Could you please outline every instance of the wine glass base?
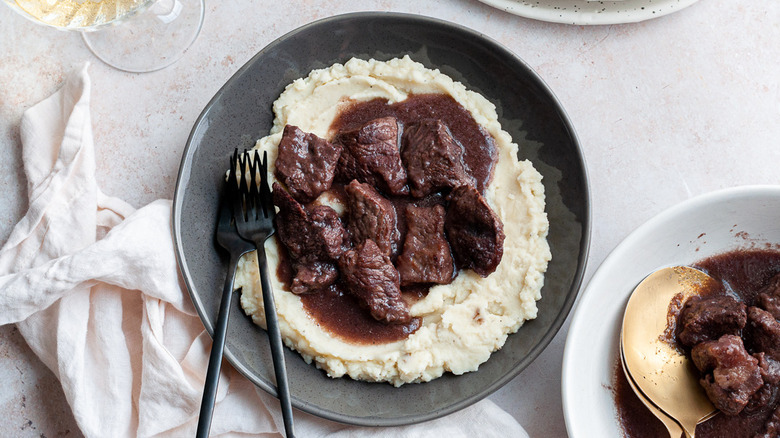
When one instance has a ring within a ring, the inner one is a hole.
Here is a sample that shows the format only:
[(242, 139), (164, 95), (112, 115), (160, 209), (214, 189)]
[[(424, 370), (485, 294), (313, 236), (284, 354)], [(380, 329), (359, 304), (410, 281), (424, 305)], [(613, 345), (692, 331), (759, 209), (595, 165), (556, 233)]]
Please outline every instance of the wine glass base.
[(145, 10), (116, 25), (89, 32), (82, 32), (82, 38), (92, 53), (103, 62), (114, 68), (128, 72), (137, 73), (152, 72), (166, 67), (179, 60), (195, 40), (202, 26), (205, 13), (205, 0), (159, 0)]

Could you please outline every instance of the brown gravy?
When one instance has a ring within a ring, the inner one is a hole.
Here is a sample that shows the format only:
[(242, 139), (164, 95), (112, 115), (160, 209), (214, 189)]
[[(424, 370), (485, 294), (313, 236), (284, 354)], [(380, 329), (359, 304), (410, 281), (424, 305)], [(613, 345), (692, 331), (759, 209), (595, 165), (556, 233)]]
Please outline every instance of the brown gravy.
[[(387, 324), (374, 320), (366, 310), (360, 307), (358, 300), (345, 292), (338, 282), (330, 287), (310, 294), (299, 295), (305, 310), (316, 319), (319, 325), (330, 333), (353, 343), (366, 345), (387, 343), (403, 339), (418, 329), (421, 323), (420, 318), (413, 318), (408, 324)], [(293, 272), (287, 251), (283, 244), (277, 239), (276, 243), (279, 250), (279, 263), (276, 274), (280, 282), (289, 290), (293, 277)], [(401, 290), (409, 303), (423, 296), (418, 289)]]
[(374, 119), (390, 116), (396, 117), (403, 125), (426, 119), (440, 119), (448, 126), (453, 137), (464, 149), (464, 160), (468, 173), (476, 179), (476, 188), (482, 193), (491, 180), (495, 162), (497, 158), (497, 149), (493, 139), (474, 119), (470, 113), (450, 96), (442, 94), (423, 94), (410, 96), (404, 101), (389, 105), (386, 99), (376, 99), (365, 102), (355, 102), (341, 112), (331, 126), (331, 132), (354, 129)]
[(661, 421), (656, 418), (644, 405), (633, 391), (627, 380), (619, 361), (617, 361), (614, 370), (612, 386), (612, 390), (617, 409), (617, 415), (623, 429), (624, 433), (627, 438), (653, 438), (666, 437), (668, 434), (667, 430)]
[(309, 313), (314, 315), (320, 325), (331, 333), (356, 344), (383, 344), (403, 339), (416, 331), (420, 326), (420, 318), (413, 318), (408, 324), (386, 324), (373, 319), (369, 313), (360, 307), (357, 299), (345, 292), (337, 283), (326, 289), (312, 294), (301, 295), (304, 307)]
[[(730, 251), (698, 262), (693, 265), (722, 283), (711, 290), (702, 291), (704, 295), (729, 294), (750, 306), (755, 304), (757, 292), (776, 274), (780, 271), (780, 250), (760, 249)], [(628, 385), (618, 361), (613, 382), (613, 389), (619, 419), (627, 438), (641, 438), (669, 435), (660, 422), (641, 404)], [(720, 414), (697, 426), (695, 435), (699, 438), (750, 438), (763, 433), (765, 424), (780, 404), (780, 397), (776, 396), (774, 402), (749, 413), (743, 412), (735, 416)], [(780, 388), (774, 388), (776, 394)]]

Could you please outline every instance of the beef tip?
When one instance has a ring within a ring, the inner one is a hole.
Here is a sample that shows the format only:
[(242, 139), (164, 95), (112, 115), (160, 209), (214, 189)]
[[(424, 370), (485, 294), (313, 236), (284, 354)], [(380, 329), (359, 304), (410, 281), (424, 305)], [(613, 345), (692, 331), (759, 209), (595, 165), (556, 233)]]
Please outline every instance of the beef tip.
[(780, 323), (768, 312), (762, 309), (755, 307), (749, 307), (747, 311), (747, 323), (743, 332), (743, 335), (748, 346), (755, 352), (764, 352), (768, 358), (780, 361)]
[(445, 228), (447, 235), (457, 267), (461, 269), (472, 269), (481, 276), (485, 277), (494, 272), (500, 262), (503, 255), (503, 243), (505, 237), (501, 221), (488, 205), (486, 201), (473, 186), (460, 186), (452, 191), (450, 195), (450, 202), (445, 219)]
[(294, 260), (302, 258), (308, 251), (307, 246), (311, 243), (298, 231), (310, 228), (310, 220), (308, 214), (300, 203), (299, 203), (284, 189), (278, 183), (274, 183), (273, 186), (272, 196), (273, 202), (279, 209), (275, 219), (277, 234), (280, 240), (288, 250), (290, 257)]
[(692, 349), (691, 356), (696, 367), (705, 374), (700, 381), (713, 405), (728, 415), (737, 415), (743, 410), (753, 396), (764, 384), (758, 364), (759, 360), (748, 354), (739, 336), (731, 335), (725, 335), (715, 341), (708, 341), (698, 344)]
[(742, 415), (751, 415), (761, 411), (767, 406), (775, 405), (777, 392), (774, 386), (765, 382), (753, 395), (750, 399), (748, 403), (742, 411)]
[(321, 205), (313, 208), (309, 213), (309, 217), (311, 226), (308, 230), (307, 245), (310, 251), (302, 257), (293, 261), (292, 265), (295, 273), (291, 287), (291, 291), (296, 294), (302, 294), (316, 291), (332, 285), (338, 279), (338, 270), (335, 262), (346, 250), (345, 240), (346, 232), (336, 212), (328, 206)]
[(406, 209), (407, 232), (404, 242), (403, 251), (397, 259), (396, 264), (401, 280), (401, 285), (424, 284), (428, 283), (447, 284), (452, 282), (454, 274), (454, 265), (449, 245), (444, 234), (444, 226), (445, 208), (439, 204), (432, 207), (417, 207), (409, 204)]
[(335, 262), (346, 250), (345, 240), (346, 231), (336, 212), (328, 206), (319, 205), (310, 210), (306, 209), (299, 203), (282, 187), (277, 183), (273, 184), (273, 200), (279, 211), (276, 217), (277, 237), (287, 249), (291, 259), (291, 264), (295, 273), (291, 289), (296, 294), (307, 293), (326, 287), (336, 281), (338, 274)]
[(336, 137), (335, 141), (343, 145), (344, 149), (339, 159), (337, 174), (338, 179), (345, 182), (355, 179), (373, 186), (384, 192), (394, 195), (406, 194), (409, 190), (406, 186), (407, 174), (402, 164), (399, 149), (399, 129), (397, 120), (393, 117), (385, 117), (368, 122), (356, 130), (339, 133)]
[(756, 298), (758, 307), (762, 308), (772, 314), (775, 319), (780, 319), (780, 274), (776, 274), (765, 287), (760, 290)]
[(738, 335), (745, 325), (747, 317), (745, 304), (740, 302), (728, 295), (721, 295), (712, 297), (693, 297), (686, 301), (681, 312), (681, 330), (678, 335), (678, 340), (684, 345), (690, 347), (701, 342), (716, 340), (726, 334)]
[(291, 286), (291, 292), (299, 295), (321, 290), (335, 283), (338, 277), (338, 270), (334, 262), (328, 262), (319, 260), (315, 258), (309, 259), (305, 258), (293, 262), (293, 268), (295, 272)]
[(759, 360), (759, 367), (764, 381), (773, 385), (780, 382), (780, 362), (771, 358), (766, 356), (767, 355), (763, 352), (752, 355)]
[(449, 189), (463, 185), (474, 185), (474, 179), (467, 173), (463, 158), (463, 147), (455, 141), (446, 125), (440, 120), (428, 119), (404, 128), (403, 137), (403, 146), (401, 157), (408, 174), (408, 181), (412, 196), (420, 198), (443, 189)]
[(347, 229), (352, 237), (353, 244), (357, 245), (367, 239), (373, 240), (384, 254), (391, 256), (397, 253), (397, 249), (400, 238), (400, 233), (397, 227), (397, 217), (395, 209), (390, 201), (381, 196), (374, 188), (369, 185), (354, 180), (344, 188), (348, 196), (347, 202), (349, 213), (347, 223)]
[(311, 229), (311, 233), (313, 252), (319, 259), (330, 260), (336, 260), (346, 251), (348, 247), (345, 243), (348, 237), (343, 224), (335, 210), (328, 206), (324, 205), (319, 205), (311, 209), (309, 216), (312, 225)]
[(389, 259), (372, 240), (368, 239), (344, 254), (339, 261), (339, 266), (346, 289), (350, 293), (357, 297), (363, 306), (368, 308), (373, 318), (377, 320), (389, 323), (407, 323), (411, 318), (408, 308), (401, 296), (399, 275)]
[(278, 148), (278, 154), (275, 164), (275, 175), (282, 183), (286, 185), (292, 196), (301, 203), (309, 203), (331, 187), (334, 177), (337, 165), (342, 149), (341, 145), (333, 144), (313, 134), (304, 132), (295, 126), (286, 125)]
[(334, 260), (341, 256), (346, 249), (344, 242), (346, 234), (343, 225), (336, 212), (330, 207), (323, 205), (316, 206), (310, 210), (306, 209), (299, 203), (285, 190), (277, 183), (273, 184), (273, 202), (279, 209), (276, 219), (277, 232), (281, 241), (287, 248), (291, 258), (295, 260), (314, 257), (321, 260)]
[(780, 363), (766, 356), (764, 352), (752, 355), (757, 359), (760, 372), (764, 383), (760, 389), (752, 396), (749, 402), (742, 412), (742, 415), (751, 415), (761, 412), (768, 406), (773, 406), (777, 405), (778, 397), (778, 390), (777, 383), (780, 382)]

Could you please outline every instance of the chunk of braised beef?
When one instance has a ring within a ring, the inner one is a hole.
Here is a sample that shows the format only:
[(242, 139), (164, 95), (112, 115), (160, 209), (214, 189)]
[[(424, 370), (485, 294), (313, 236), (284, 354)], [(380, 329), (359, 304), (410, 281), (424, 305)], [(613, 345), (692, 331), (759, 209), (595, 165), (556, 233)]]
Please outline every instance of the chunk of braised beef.
[(310, 243), (308, 239), (302, 238), (299, 234), (298, 230), (309, 227), (309, 219), (308, 214), (300, 203), (299, 203), (283, 188), (277, 183), (273, 183), (272, 198), (274, 205), (280, 208), (276, 216), (275, 221), (278, 239), (284, 244), (293, 260), (301, 258), (307, 251), (307, 247)]
[(417, 207), (413, 205), (408, 205), (405, 212), (407, 224), (407, 231), (403, 246), (403, 251), (395, 262), (401, 278), (401, 285), (426, 284), (432, 283), (441, 284), (450, 284), (454, 277), (454, 264), (449, 245), (445, 237), (444, 228), (445, 208), (439, 204), (431, 207)]
[(393, 265), (389, 257), (382, 252), (373, 240), (368, 239), (364, 241), (355, 248), (348, 251), (339, 259), (339, 266), (346, 290), (357, 298), (363, 306), (368, 308), (373, 318), (389, 323), (406, 323), (411, 319), (408, 307), (401, 295), (399, 274)]
[(343, 225), (336, 212), (328, 206), (320, 205), (308, 210), (299, 203), (278, 183), (273, 184), (273, 202), (279, 209), (276, 218), (277, 235), (282, 244), (287, 248), (295, 274), (292, 285), (292, 292), (299, 294), (311, 292), (332, 284), (339, 277), (335, 262), (347, 249), (345, 244), (346, 232)]
[(299, 295), (317, 291), (325, 288), (335, 283), (338, 278), (339, 273), (335, 263), (326, 261), (319, 260), (315, 258), (306, 258), (297, 260), (293, 264), (293, 268), (295, 272), (291, 286), (291, 292)]
[(294, 260), (301, 259), (305, 257), (315, 257), (322, 260), (336, 260), (346, 249), (344, 244), (345, 236), (345, 229), (336, 212), (330, 207), (323, 205), (318, 205), (308, 210), (298, 202), (282, 187), (277, 183), (273, 184), (273, 202), (279, 209), (276, 218), (276, 226), (278, 235), (283, 244), (287, 247), (290, 257)]
[(338, 270), (335, 262), (347, 249), (345, 242), (346, 234), (343, 225), (336, 212), (329, 206), (319, 205), (308, 211), (311, 227), (307, 231), (310, 252), (298, 259), (293, 261), (293, 266), (295, 273), (291, 287), (292, 293), (301, 294), (317, 291), (333, 284), (338, 279)]
[(780, 383), (780, 362), (767, 356), (765, 352), (760, 352), (753, 355), (755, 357), (759, 360), (759, 367), (764, 381), (773, 385)]
[(445, 219), (445, 229), (457, 267), (461, 269), (472, 269), (478, 274), (485, 277), (494, 272), (500, 262), (503, 255), (503, 244), (505, 237), (501, 221), (487, 203), (483, 196), (472, 186), (460, 186), (452, 191), (449, 197), (450, 202)]
[(420, 198), (443, 189), (449, 189), (463, 185), (474, 185), (474, 179), (467, 173), (463, 158), (463, 148), (452, 136), (448, 127), (441, 120), (429, 119), (404, 127), (401, 157), (408, 173), (408, 181), (412, 196)]
[(774, 316), (775, 319), (780, 319), (780, 274), (773, 277), (767, 285), (760, 290), (756, 298), (757, 306), (767, 311)]
[(312, 245), (313, 252), (318, 258), (326, 260), (336, 260), (349, 248), (346, 244), (348, 237), (343, 224), (336, 211), (332, 208), (326, 205), (318, 205), (308, 211), (311, 222), (310, 236), (313, 240)]
[(399, 143), (400, 143), (398, 122), (395, 117), (384, 117), (369, 122), (357, 129), (339, 133), (334, 140), (344, 147), (338, 163), (337, 177), (340, 181), (347, 182), (355, 179), (373, 186), (384, 192), (394, 195), (406, 194), (409, 190), (406, 186), (407, 174), (401, 162)]
[(756, 307), (749, 307), (747, 311), (747, 323), (743, 332), (746, 344), (755, 352), (764, 352), (768, 358), (780, 361), (780, 322), (774, 318), (771, 313)]
[(367, 239), (373, 240), (384, 254), (392, 256), (397, 253), (397, 249), (400, 238), (400, 233), (397, 226), (397, 217), (395, 209), (390, 201), (383, 197), (370, 185), (354, 180), (344, 187), (347, 194), (348, 217), (347, 222), (347, 229), (352, 237), (353, 244), (357, 245)]
[(705, 375), (700, 381), (713, 405), (728, 415), (737, 415), (742, 411), (754, 395), (764, 384), (758, 364), (758, 360), (747, 352), (740, 337), (733, 335), (724, 335), (719, 340), (702, 342), (693, 347), (691, 354), (694, 364)]
[(278, 148), (278, 154), (275, 164), (275, 175), (288, 189), (293, 197), (298, 201), (304, 203), (309, 203), (331, 187), (335, 174), (336, 168), (342, 149), (341, 145), (331, 143), (313, 134), (305, 132), (293, 125), (286, 125)]
[(701, 342), (716, 340), (727, 334), (738, 335), (745, 325), (747, 318), (745, 304), (727, 295), (718, 295), (711, 297), (694, 297), (686, 301), (681, 312), (681, 330), (678, 335), (679, 341), (684, 345), (690, 347)]
[(743, 409), (741, 413), (743, 415), (751, 415), (761, 411), (766, 407), (772, 405), (776, 402), (776, 396), (777, 392), (775, 387), (765, 382), (751, 397), (748, 403)]
[(780, 395), (777, 384), (780, 380), (780, 363), (766, 356), (764, 352), (752, 354), (758, 361), (759, 370), (764, 383), (760, 389), (752, 396), (749, 402), (743, 411), (743, 414), (750, 415), (761, 411), (767, 406), (776, 406)]

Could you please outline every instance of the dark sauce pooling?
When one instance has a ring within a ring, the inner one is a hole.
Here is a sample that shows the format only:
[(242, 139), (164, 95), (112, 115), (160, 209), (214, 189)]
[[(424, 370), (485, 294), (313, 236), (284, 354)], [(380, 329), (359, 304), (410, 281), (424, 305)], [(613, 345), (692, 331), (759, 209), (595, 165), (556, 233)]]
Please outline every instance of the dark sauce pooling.
[[(748, 307), (761, 307), (760, 293), (780, 271), (780, 251), (764, 249), (734, 251), (715, 256), (696, 263), (694, 267), (703, 270), (721, 283), (701, 292), (703, 297), (710, 298), (729, 296)], [(696, 429), (696, 436), (700, 438), (742, 438), (777, 437), (780, 430), (780, 384), (764, 382), (764, 387), (754, 394), (746, 407), (738, 415), (727, 415), (722, 412), (706, 422), (698, 425)], [(625, 377), (618, 363), (615, 373), (613, 389), (618, 410), (618, 415), (626, 437), (631, 438), (658, 436), (666, 436), (667, 432), (648, 410), (642, 406), (625, 381)], [(750, 354), (758, 353), (753, 347), (748, 336), (745, 346)], [(744, 330), (740, 334), (743, 338), (747, 335)]]
[(619, 361), (617, 361), (615, 367), (613, 377), (612, 390), (617, 409), (617, 415), (623, 429), (626, 437), (635, 438), (652, 438), (665, 437), (669, 434), (663, 423), (648, 410), (633, 391), (627, 380)]
[[(414, 318), (407, 324), (386, 324), (372, 318), (368, 312), (360, 306), (359, 301), (349, 294), (345, 293), (341, 285), (337, 283), (314, 293), (300, 295), (305, 310), (316, 319), (319, 325), (329, 332), (353, 343), (366, 345), (388, 343), (406, 338), (420, 327), (421, 323), (420, 318)], [(284, 284), (285, 288), (289, 290), (293, 279), (293, 272), (287, 251), (283, 244), (277, 240), (277, 245), (279, 249), (279, 262), (276, 273), (279, 280)], [(425, 295), (417, 288), (411, 288), (403, 291), (405, 299), (411, 303)]]
[(733, 294), (750, 307), (756, 304), (756, 296), (759, 290), (768, 283), (772, 277), (780, 272), (780, 251), (766, 250), (746, 250), (726, 253), (706, 259), (695, 264), (694, 267), (698, 268), (724, 284), (727, 293)]
[(497, 150), (493, 139), (482, 127), (478, 125), (470, 113), (450, 96), (443, 94), (423, 94), (411, 96), (404, 101), (389, 105), (386, 99), (375, 99), (370, 101), (355, 103), (343, 110), (331, 126), (331, 131), (344, 131), (354, 129), (372, 120), (393, 115), (405, 126), (426, 119), (439, 119), (448, 126), (453, 137), (464, 149), (464, 160), (469, 172), (476, 180), (476, 188), (482, 193), (491, 180), (494, 166), (497, 156)]
[(360, 306), (356, 298), (346, 292), (337, 284), (317, 293), (301, 295), (301, 299), (306, 310), (315, 316), (319, 324), (328, 331), (354, 343), (367, 345), (388, 343), (406, 338), (420, 327), (421, 322), (419, 318), (414, 318), (407, 324), (386, 324), (376, 320)]

